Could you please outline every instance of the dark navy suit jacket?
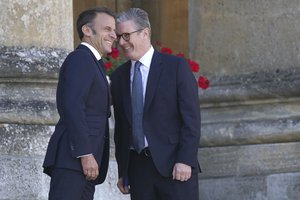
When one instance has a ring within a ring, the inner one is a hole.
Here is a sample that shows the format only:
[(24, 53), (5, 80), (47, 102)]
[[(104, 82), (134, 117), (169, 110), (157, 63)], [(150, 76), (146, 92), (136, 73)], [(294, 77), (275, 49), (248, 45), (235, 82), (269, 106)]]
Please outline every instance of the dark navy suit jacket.
[(81, 160), (77, 157), (88, 154), (93, 154), (100, 168), (100, 174), (95, 183), (102, 183), (106, 176), (108, 166), (109, 154), (109, 137), (108, 118), (110, 114), (109, 89), (105, 73), (91, 51), (85, 45), (79, 45), (76, 50), (69, 54), (61, 67), (60, 71), (56, 97), (57, 101), (57, 107), (60, 118), (50, 139), (43, 166), (45, 171), (43, 172), (51, 176), (52, 168), (65, 168), (75, 170), (82, 171)]
[[(198, 162), (197, 155), (200, 139), (200, 110), (197, 83), (185, 59), (175, 56), (164, 54), (154, 51), (147, 82), (144, 107), (143, 127), (149, 146), (154, 164), (161, 175), (167, 177), (172, 176), (173, 165), (177, 162), (184, 163), (191, 166), (198, 173), (200, 169)], [(129, 61), (117, 69), (113, 74), (111, 78), (111, 88), (115, 118), (115, 153), (118, 165), (119, 177), (125, 177), (127, 173), (129, 158), (129, 154), (132, 136), (132, 132), (131, 128), (132, 124), (130, 81), (130, 72), (131, 62)]]

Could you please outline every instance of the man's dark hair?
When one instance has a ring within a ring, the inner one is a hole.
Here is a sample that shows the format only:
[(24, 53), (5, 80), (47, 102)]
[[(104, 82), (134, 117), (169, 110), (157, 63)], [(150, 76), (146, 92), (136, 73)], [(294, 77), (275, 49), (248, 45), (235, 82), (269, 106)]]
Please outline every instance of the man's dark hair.
[(80, 40), (82, 39), (84, 35), (82, 31), (82, 26), (87, 25), (85, 24), (90, 24), (91, 27), (93, 22), (98, 12), (99, 13), (104, 13), (115, 18), (115, 15), (113, 11), (108, 8), (104, 7), (100, 8), (97, 8), (91, 9), (84, 11), (78, 16), (77, 23), (77, 30)]

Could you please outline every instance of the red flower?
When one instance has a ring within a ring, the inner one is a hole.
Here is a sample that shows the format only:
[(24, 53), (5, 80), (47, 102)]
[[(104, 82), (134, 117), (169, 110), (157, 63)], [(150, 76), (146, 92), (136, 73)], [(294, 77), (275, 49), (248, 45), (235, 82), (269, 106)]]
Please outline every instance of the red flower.
[(160, 41), (156, 41), (156, 45), (160, 47), (162, 46), (162, 43)]
[(184, 57), (184, 54), (183, 53), (179, 53), (175, 55), (179, 57)]
[(166, 47), (162, 47), (161, 50), (162, 53), (172, 54), (172, 50), (171, 49)]
[(210, 83), (208, 79), (204, 76), (200, 76), (198, 80), (198, 86), (203, 89), (207, 89), (208, 88)]
[(118, 49), (114, 48), (112, 48), (112, 52), (107, 55), (110, 56), (115, 59), (117, 59), (118, 58), (120, 53)]
[(200, 69), (200, 67), (198, 63), (190, 59), (188, 59), (189, 64), (191, 68), (192, 72), (198, 72)]
[(110, 61), (106, 62), (105, 63), (105, 67), (108, 71), (113, 65), (112, 62), (108, 62)]
[[(160, 41), (156, 41), (156, 47), (157, 45), (159, 51), (166, 54), (175, 55), (179, 57), (186, 58), (190, 67), (191, 70), (198, 79), (198, 86), (202, 89), (207, 89), (210, 85), (210, 81), (204, 76), (199, 76), (198, 72), (200, 71), (200, 64), (184, 56), (184, 54), (179, 52), (178, 54), (173, 53), (172, 49), (164, 46)], [(115, 69), (127, 60), (122, 53), (116, 48), (112, 48), (112, 49), (111, 53), (107, 54), (107, 55), (104, 59), (105, 66), (107, 75), (111, 75), (115, 70)]]

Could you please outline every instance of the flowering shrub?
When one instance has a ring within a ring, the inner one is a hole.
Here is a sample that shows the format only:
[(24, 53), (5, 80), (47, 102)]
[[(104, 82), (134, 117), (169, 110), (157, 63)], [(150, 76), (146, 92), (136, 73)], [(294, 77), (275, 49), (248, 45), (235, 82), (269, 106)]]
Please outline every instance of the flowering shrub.
[[(198, 81), (198, 86), (203, 89), (207, 89), (209, 87), (210, 83), (208, 79), (205, 76), (201, 75), (198, 78), (197, 83)], [(187, 60), (193, 73), (197, 74), (200, 70), (200, 64), (188, 58), (187, 59)], [(159, 47), (161, 52), (169, 54), (173, 54), (173, 50), (167, 47), (163, 47), (161, 43), (160, 42), (156, 42), (157, 46)], [(175, 54), (175, 55), (180, 57), (184, 57), (184, 54), (182, 53), (177, 53), (179, 54)]]
[(119, 66), (127, 61), (127, 59), (122, 55), (118, 49), (114, 48), (112, 48), (112, 52), (107, 55), (108, 56), (104, 58), (105, 67), (106, 69), (107, 75), (109, 75)]
[[(114, 48), (112, 48), (112, 52), (108, 54), (106, 58), (104, 58), (104, 61), (107, 73), (109, 75), (119, 66), (124, 63), (127, 59), (122, 55), (118, 49)], [(198, 81), (198, 86), (203, 89), (207, 89), (209, 87), (210, 83), (208, 79), (205, 76), (201, 75), (198, 78), (197, 83)], [(199, 70), (200, 72), (200, 64), (188, 58), (187, 59), (187, 60), (193, 73), (198, 74)], [(156, 43), (160, 51), (160, 52), (168, 54), (173, 54), (173, 50), (167, 47), (163, 47), (160, 42), (158, 42)], [(180, 57), (184, 57), (184, 54), (180, 53), (176, 54), (175, 55)]]

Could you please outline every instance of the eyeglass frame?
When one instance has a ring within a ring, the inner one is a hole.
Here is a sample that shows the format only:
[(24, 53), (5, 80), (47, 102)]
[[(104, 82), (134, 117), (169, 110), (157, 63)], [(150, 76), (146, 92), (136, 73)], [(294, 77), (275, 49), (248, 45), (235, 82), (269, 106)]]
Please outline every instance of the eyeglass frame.
[[(130, 35), (137, 32), (141, 31), (145, 28), (140, 28), (142, 29), (139, 29), (135, 31), (127, 33), (126, 32), (119, 35), (120, 34), (116, 34), (117, 38), (116, 40), (119, 41), (120, 41), (120, 40), (122, 36), (123, 40), (127, 42), (130, 41)], [(128, 35), (128, 39), (127, 40), (125, 35)]]

